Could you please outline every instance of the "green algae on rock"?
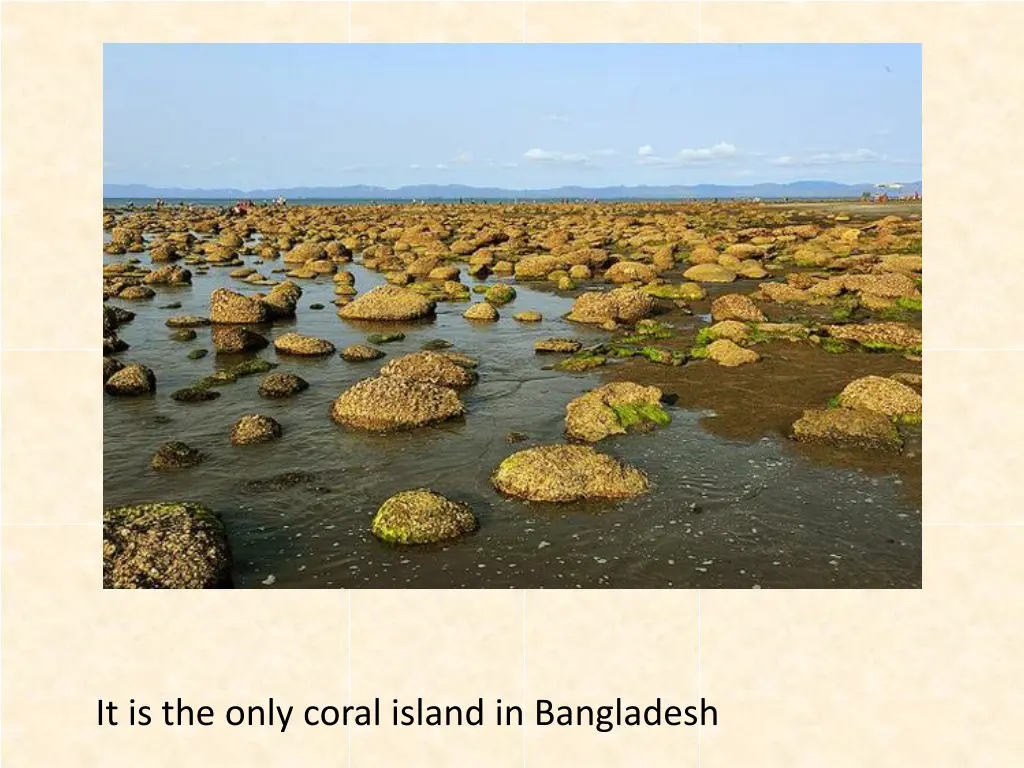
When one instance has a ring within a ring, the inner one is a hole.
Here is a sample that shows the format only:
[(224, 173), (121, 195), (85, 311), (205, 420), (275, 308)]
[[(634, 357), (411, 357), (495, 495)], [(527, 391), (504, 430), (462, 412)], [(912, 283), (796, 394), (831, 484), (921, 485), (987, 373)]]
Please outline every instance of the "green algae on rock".
[(897, 451), (901, 450), (903, 442), (896, 427), (891, 420), (882, 414), (872, 411), (839, 407), (835, 408), (805, 410), (800, 418), (791, 426), (791, 438), (803, 442), (824, 442), (878, 450)]
[(170, 395), (171, 399), (181, 402), (204, 402), (213, 400), (220, 397), (221, 393), (210, 389), (209, 386), (202, 381), (194, 385), (176, 390)]
[(394, 332), (392, 333), (374, 333), (367, 336), (367, 341), (371, 344), (382, 344), (395, 342), (405, 340), (405, 334), (400, 332)]
[(484, 294), (485, 301), (493, 305), (500, 306), (504, 305), (512, 301), (516, 298), (516, 290), (513, 286), (502, 283), (498, 283), (489, 287)]
[(687, 282), (688, 283), (674, 284), (662, 283), (645, 285), (642, 290), (649, 295), (656, 298), (685, 301), (698, 301), (704, 299), (707, 295), (706, 291), (699, 283)]
[(478, 527), (477, 519), (468, 505), (450, 500), (428, 489), (418, 489), (401, 492), (386, 500), (376, 513), (371, 526), (372, 533), (379, 539), (388, 543), (405, 545), (426, 544), (449, 540), (473, 532)]
[(671, 422), (670, 416), (661, 406), (662, 393), (660, 389), (628, 382), (614, 382), (600, 387), (576, 398), (567, 405), (565, 425), (566, 434), (570, 439), (593, 443), (613, 435), (625, 434), (629, 429), (646, 425), (664, 426)]
[(562, 361), (555, 365), (556, 369), (572, 372), (583, 372), (604, 365), (607, 361), (607, 356), (600, 354), (596, 354), (585, 350)]
[(231, 588), (231, 555), (225, 530), (219, 516), (203, 505), (192, 502), (167, 502), (117, 506), (106, 509), (103, 515), (103, 588), (133, 589), (144, 588), (179, 589)]

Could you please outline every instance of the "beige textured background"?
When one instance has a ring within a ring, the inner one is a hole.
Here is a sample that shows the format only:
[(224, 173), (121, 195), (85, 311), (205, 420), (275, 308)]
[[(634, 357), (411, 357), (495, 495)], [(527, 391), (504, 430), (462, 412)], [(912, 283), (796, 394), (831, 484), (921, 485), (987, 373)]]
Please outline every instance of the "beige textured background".
[[(1024, 3), (503, 2), (499, 3), (2, 3), (2, 385), (2, 584), (3, 762), (5, 766), (433, 766), (762, 766), (796, 767), (1018, 766), (1023, 756), (1024, 609), (1018, 593), (1024, 573), (1022, 414), (1017, 393), (1024, 362), (1015, 311), (1022, 291), (1020, 149), (1024, 128), (1024, 69), (1014, 51), (1024, 24)], [(345, 41), (922, 42), (924, 61), (927, 275), (924, 590), (887, 592), (347, 592), (103, 593), (99, 586), (101, 486), (100, 281), (97, 259), (101, 197), (101, 43), (117, 41)], [(702, 694), (719, 708), (719, 728), (623, 730), (604, 736), (585, 729), (374, 730), (302, 729), (98, 729), (94, 724), (96, 698), (158, 700), (180, 696), (216, 706), (274, 699), (296, 704), (358, 703), (373, 696), (521, 702), (538, 696), (588, 704), (615, 697), (690, 700)], [(41, 263), (52, 283), (44, 296), (35, 286)], [(47, 210), (57, 189), (63, 202), (59, 217)]]

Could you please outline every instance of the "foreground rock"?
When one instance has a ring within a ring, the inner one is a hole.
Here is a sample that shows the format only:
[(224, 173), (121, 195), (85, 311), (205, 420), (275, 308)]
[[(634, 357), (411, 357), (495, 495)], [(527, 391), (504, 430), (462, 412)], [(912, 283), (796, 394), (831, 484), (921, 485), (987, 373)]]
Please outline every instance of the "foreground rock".
[(920, 414), (922, 410), (922, 396), (910, 387), (891, 378), (875, 376), (867, 376), (849, 383), (840, 394), (838, 399), (840, 407), (852, 409), (862, 409), (882, 414), (890, 417), (911, 414)]
[(132, 589), (144, 588), (177, 589), (225, 588), (231, 586), (231, 555), (223, 524), (217, 515), (204, 506), (189, 502), (157, 503), (112, 507), (103, 512), (103, 584), (105, 588)]
[(180, 441), (171, 441), (160, 446), (155, 453), (151, 460), (151, 467), (156, 470), (168, 470), (188, 468), (200, 464), (205, 458), (201, 452)]
[(549, 445), (527, 449), (506, 458), (492, 475), (492, 484), (501, 492), (507, 495), (532, 501), (549, 502), (567, 502), (585, 499), (614, 499), (634, 497), (647, 491), (650, 483), (644, 473), (610, 456), (598, 452), (588, 446), (574, 445)]
[(803, 442), (822, 442), (878, 450), (899, 451), (902, 446), (902, 440), (897, 429), (890, 419), (883, 415), (872, 411), (844, 408), (831, 408), (818, 410), (807, 410), (792, 426), (791, 435), (795, 440)]
[(333, 354), (336, 350), (335, 346), (329, 341), (292, 332), (279, 336), (274, 342), (275, 349), (278, 353), (302, 356), (323, 356)]
[(470, 507), (462, 503), (452, 501), (427, 489), (418, 489), (399, 493), (385, 501), (376, 514), (371, 525), (372, 534), (383, 541), (395, 544), (424, 544), (449, 540), (474, 531), (477, 526), (477, 521)]
[(414, 291), (399, 286), (385, 285), (376, 288), (346, 305), (338, 313), (343, 319), (395, 321), (416, 319), (434, 315), (435, 304)]
[(662, 391), (655, 387), (639, 385), (631, 382), (617, 382), (600, 387), (571, 401), (566, 408), (566, 434), (570, 439), (593, 443), (612, 435), (625, 434), (629, 429), (649, 425), (665, 426), (670, 422), (670, 417), (660, 404)]
[(103, 357), (103, 377), (104, 383), (113, 375), (124, 368), (124, 364), (118, 360), (108, 356)]
[(447, 387), (415, 380), (399, 375), (383, 375), (361, 381), (339, 396), (334, 402), (331, 414), (333, 420), (351, 427), (376, 432), (388, 432), (416, 428), (465, 415), (464, 407), (455, 390)]
[(454, 362), (449, 355), (430, 351), (422, 351), (403, 356), (390, 361), (381, 368), (380, 376), (398, 375), (418, 381), (459, 390), (467, 388), (476, 382), (477, 378), (475, 373)]
[(233, 426), (230, 435), (231, 442), (235, 445), (244, 445), (270, 442), (281, 437), (283, 431), (281, 425), (275, 420), (270, 417), (259, 414), (246, 414), (239, 418)]
[(112, 374), (105, 382), (105, 389), (107, 393), (116, 396), (139, 396), (154, 392), (156, 388), (156, 378), (154, 372), (149, 368), (136, 363), (124, 367)]
[(279, 399), (289, 397), (306, 390), (309, 386), (308, 382), (297, 375), (285, 372), (273, 372), (266, 375), (261, 381), (257, 392), (263, 397), (273, 399)]
[(593, 324), (602, 324), (608, 322), (618, 322), (631, 325), (646, 317), (654, 310), (655, 301), (650, 295), (640, 290), (625, 287), (606, 292), (587, 292), (578, 297), (566, 319), (582, 323)]

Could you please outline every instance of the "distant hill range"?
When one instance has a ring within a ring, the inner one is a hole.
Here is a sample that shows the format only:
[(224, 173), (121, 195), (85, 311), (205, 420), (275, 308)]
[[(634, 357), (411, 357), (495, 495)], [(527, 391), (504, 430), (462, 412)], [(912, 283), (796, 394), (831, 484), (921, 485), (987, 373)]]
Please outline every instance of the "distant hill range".
[[(207, 189), (161, 188), (138, 184), (104, 184), (104, 198), (110, 198), (257, 199), (284, 197), (291, 200), (311, 199), (366, 200), (406, 200), (455, 199), (460, 198), (498, 200), (515, 199), (558, 199), (562, 198), (612, 200), (631, 199), (657, 200), (664, 199), (760, 198), (764, 199), (797, 198), (811, 199), (856, 198), (867, 192), (879, 192), (874, 183), (852, 184), (810, 180), (787, 183), (766, 183), (744, 186), (704, 184), (687, 186), (616, 186), (596, 188), (569, 186), (547, 189), (516, 190), (493, 187), (474, 187), (462, 185), (414, 185), (391, 189), (375, 186), (358, 185), (335, 187), (299, 187), (245, 190), (237, 189)], [(888, 191), (892, 194), (911, 194), (922, 191), (922, 181), (904, 182), (901, 189)]]

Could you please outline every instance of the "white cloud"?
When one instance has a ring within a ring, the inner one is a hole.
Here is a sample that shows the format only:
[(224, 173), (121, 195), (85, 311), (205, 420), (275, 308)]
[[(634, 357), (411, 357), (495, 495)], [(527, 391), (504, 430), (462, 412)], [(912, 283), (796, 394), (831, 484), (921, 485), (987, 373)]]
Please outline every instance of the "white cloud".
[(417, 170), (421, 168), (420, 164), (415, 163), (408, 165), (409, 169), (413, 170)]
[(558, 151), (549, 151), (538, 148), (533, 148), (524, 153), (523, 158), (528, 161), (538, 163), (557, 165), (586, 165), (591, 162), (586, 154), (578, 153), (566, 153)]
[(522, 156), (527, 162), (550, 165), (592, 167), (596, 165), (595, 158), (611, 157), (617, 155), (617, 151), (612, 149), (600, 149), (583, 153), (573, 153), (557, 151), (551, 151), (538, 148), (527, 150)]
[(650, 156), (654, 154), (654, 149), (650, 144), (642, 146), (638, 150), (638, 155), (643, 157)]
[(853, 151), (837, 152), (820, 152), (801, 157), (797, 157), (789, 155), (782, 156), (769, 160), (771, 165), (796, 167), (847, 164), (877, 163), (886, 162), (903, 162), (894, 160), (883, 154), (870, 149), (861, 148)]
[(570, 122), (570, 118), (566, 115), (558, 114), (550, 114), (542, 117), (541, 120), (547, 122), (553, 122), (566, 123)]
[(435, 166), (437, 170), (448, 170), (449, 166), (445, 164), (438, 164)]
[(472, 162), (472, 155), (465, 150), (459, 149), (455, 156), (449, 161), (454, 164), (467, 164)]
[[(736, 146), (726, 142), (721, 142), (710, 147), (704, 148), (689, 148), (681, 150), (674, 155), (666, 156), (658, 156), (653, 154), (653, 149), (648, 146), (642, 147), (638, 153), (640, 157), (639, 164), (663, 167), (671, 167), (704, 166), (727, 161), (735, 159), (741, 155)], [(645, 149), (651, 149), (651, 152), (644, 152)]]
[(508, 168), (509, 169), (518, 167), (518, 163), (512, 162), (507, 162), (502, 164), (503, 169), (504, 168)]

